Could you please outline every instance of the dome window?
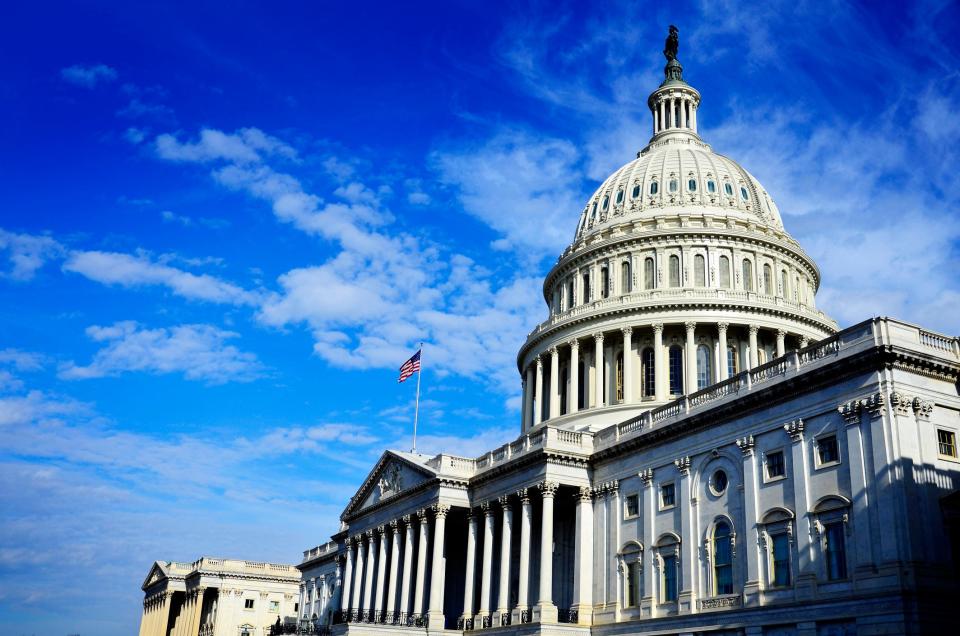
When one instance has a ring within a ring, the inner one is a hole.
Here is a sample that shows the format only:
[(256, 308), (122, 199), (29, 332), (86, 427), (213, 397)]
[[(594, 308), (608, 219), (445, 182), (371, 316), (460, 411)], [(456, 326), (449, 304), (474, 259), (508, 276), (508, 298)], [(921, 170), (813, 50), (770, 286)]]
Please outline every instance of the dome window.
[(712, 180), (708, 180), (707, 183), (707, 189), (708, 193), (713, 194), (716, 192), (716, 183)]
[(677, 192), (678, 188), (678, 184), (677, 180), (673, 179), (669, 181), (669, 190), (672, 194), (673, 193)]
[(694, 179), (689, 179), (688, 182), (688, 190), (691, 192), (695, 192), (697, 189), (697, 181)]
[(650, 185), (650, 194), (655, 196), (658, 192), (659, 186), (657, 181), (653, 181)]
[(622, 188), (618, 190), (616, 197), (616, 203), (620, 205), (623, 201), (624, 196), (624, 192)]
[(744, 201), (749, 201), (749, 197), (747, 189), (744, 187), (740, 187), (740, 192), (741, 196)]
[(602, 210), (605, 211), (608, 209), (609, 200), (609, 196), (605, 195), (603, 198), (602, 203)]
[(636, 184), (633, 189), (632, 194), (632, 198), (635, 199), (639, 198), (641, 189), (641, 186), (638, 184)]
[(725, 193), (729, 196), (733, 196), (733, 189), (731, 184), (730, 183), (725, 183), (724, 185), (724, 189)]
[(590, 219), (591, 217), (591, 221), (596, 218), (597, 208), (597, 202), (594, 202), (593, 204)]

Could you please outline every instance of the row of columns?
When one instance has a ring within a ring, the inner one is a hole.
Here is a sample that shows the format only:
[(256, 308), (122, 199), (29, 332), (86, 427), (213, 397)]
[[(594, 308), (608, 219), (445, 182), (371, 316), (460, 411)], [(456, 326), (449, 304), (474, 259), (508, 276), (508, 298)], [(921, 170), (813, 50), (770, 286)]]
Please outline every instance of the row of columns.
[(176, 619), (174, 627), (170, 636), (196, 636), (199, 630), (205, 587), (198, 587), (191, 590), (186, 591), (183, 604)]
[(321, 575), (301, 584), (300, 595), (300, 613), (303, 618), (311, 618), (315, 615), (320, 618), (324, 618), (328, 609), (328, 605), (333, 593), (333, 589), (329, 589), (325, 575)]
[(139, 631), (139, 636), (166, 636), (169, 616), (171, 599), (173, 592), (166, 590), (162, 592), (154, 595), (144, 601), (144, 608)]
[[(432, 561), (428, 605), (424, 607), (427, 558), (430, 541), (430, 516), (426, 509), (419, 510), (415, 516), (408, 515), (368, 532), (349, 538), (346, 556), (345, 576), (341, 598), (341, 611), (354, 613), (356, 618), (370, 622), (392, 622), (398, 614), (429, 615), (430, 627), (443, 628), (443, 594), (445, 521), (451, 506), (436, 503), (431, 509), (433, 514)], [(416, 568), (413, 563), (415, 525), (419, 525), (419, 533)], [(404, 525), (403, 556), (403, 577), (399, 567), (401, 552), (400, 523)], [(388, 550), (388, 532), (392, 539)], [(399, 606), (396, 601), (399, 583)], [(411, 587), (413, 594), (411, 607)]]
[(691, 97), (685, 95), (678, 97), (668, 97), (660, 99), (653, 110), (654, 122), (654, 134), (671, 129), (689, 129), (696, 134), (697, 128), (697, 102)]
[[(527, 368), (523, 380), (523, 430), (540, 424), (543, 418), (544, 359), (543, 353)], [(668, 399), (669, 371), (664, 365), (663, 323), (653, 323), (653, 333), (655, 401), (664, 402)], [(684, 389), (687, 394), (695, 392), (697, 385), (696, 342), (695, 333), (697, 323), (689, 321), (684, 323), (685, 331)], [(593, 363), (594, 371), (594, 408), (605, 406), (607, 402), (604, 377), (604, 332), (591, 335), (594, 341)], [(569, 389), (567, 393), (566, 414), (578, 413), (580, 341), (575, 338), (566, 343), (569, 347)], [(556, 345), (547, 350), (550, 362), (549, 403), (548, 418), (559, 416), (561, 412), (560, 371), (560, 350)], [(713, 364), (712, 383), (728, 379), (727, 344), (728, 322), (716, 323), (719, 352)], [(623, 370), (623, 403), (627, 404), (635, 402), (633, 355), (624, 355)], [(745, 365), (748, 370), (758, 366), (758, 325), (747, 325), (749, 341)], [(776, 358), (786, 354), (786, 330), (776, 330)], [(632, 327), (625, 327), (621, 330), (624, 352), (632, 352)], [(806, 337), (800, 339), (800, 348), (807, 346)]]

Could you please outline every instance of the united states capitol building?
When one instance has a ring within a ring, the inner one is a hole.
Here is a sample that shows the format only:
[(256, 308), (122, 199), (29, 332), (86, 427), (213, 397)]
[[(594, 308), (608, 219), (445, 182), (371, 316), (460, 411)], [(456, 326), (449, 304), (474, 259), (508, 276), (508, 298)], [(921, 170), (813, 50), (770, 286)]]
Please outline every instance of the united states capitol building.
[(653, 136), (644, 148), (596, 189), (571, 227), (574, 238), (545, 278), (543, 292), (550, 316), (532, 330), (516, 357), (524, 395), (519, 437), (476, 458), (386, 450), (343, 511), (339, 533), (302, 556), (296, 628), (303, 633), (374, 634), (455, 631), (563, 635), (670, 634), (839, 636), (857, 634), (938, 634), (949, 632), (960, 578), (960, 396), (960, 340), (889, 318), (873, 318), (842, 330), (815, 305), (822, 272), (785, 228), (777, 206), (762, 185), (736, 161), (718, 154), (698, 135), (699, 92), (684, 80), (673, 33), (667, 42), (665, 80), (648, 98)]

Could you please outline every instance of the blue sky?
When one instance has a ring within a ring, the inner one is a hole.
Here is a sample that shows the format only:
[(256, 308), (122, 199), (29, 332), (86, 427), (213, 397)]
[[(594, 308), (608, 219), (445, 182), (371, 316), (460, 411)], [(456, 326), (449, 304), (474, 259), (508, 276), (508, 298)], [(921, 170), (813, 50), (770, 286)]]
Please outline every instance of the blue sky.
[(571, 238), (583, 203), (601, 179), (634, 156), (650, 137), (646, 98), (662, 78), (662, 44), (668, 23), (679, 25), (685, 76), (704, 96), (698, 120), (705, 140), (755, 174), (779, 204), (786, 226), (822, 267), (820, 306), (844, 325), (881, 313), (957, 334), (960, 295), (958, 143), (960, 139), (960, 7), (948, 3), (720, 2), (636, 3), (466, 3), (431, 3), (99, 3), (8, 6), (0, 30), (0, 175), (0, 625), (12, 634), (131, 634), (139, 622), (141, 581), (154, 559), (192, 560), (202, 554), (290, 562), (335, 531), (339, 512), (384, 447), (407, 448), (415, 387), (396, 383), (396, 369), (425, 339), (421, 450), (476, 454), (517, 434), (519, 385), (514, 356), (525, 335), (545, 314), (540, 280)]

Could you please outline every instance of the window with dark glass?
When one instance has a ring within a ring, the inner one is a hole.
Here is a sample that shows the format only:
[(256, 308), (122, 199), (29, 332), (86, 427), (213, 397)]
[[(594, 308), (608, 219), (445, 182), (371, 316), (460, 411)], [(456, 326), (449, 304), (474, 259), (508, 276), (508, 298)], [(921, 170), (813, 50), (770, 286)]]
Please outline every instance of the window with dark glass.
[(733, 593), (731, 535), (730, 526), (725, 522), (720, 521), (715, 527), (713, 544), (715, 595), (725, 595)]
[(839, 461), (839, 452), (837, 438), (833, 435), (821, 437), (817, 439), (817, 448), (820, 464), (834, 463)]
[(726, 256), (720, 256), (719, 261), (719, 276), (720, 286), (723, 288), (730, 288), (730, 259)]
[(716, 185), (714, 181), (712, 180), (708, 180), (707, 183), (707, 191), (712, 194), (716, 192)]
[(586, 303), (591, 300), (590, 277), (588, 273), (584, 273), (582, 277), (582, 292), (583, 302)]
[(616, 203), (618, 204), (622, 203), (624, 195), (624, 192), (622, 188), (617, 191), (616, 199)]
[(772, 582), (774, 586), (780, 587), (790, 585), (791, 581), (790, 570), (790, 548), (789, 537), (785, 532), (771, 536), (772, 550), (773, 572)]
[(677, 573), (677, 559), (675, 555), (670, 555), (662, 557), (663, 565), (663, 602), (667, 603), (676, 601), (678, 596)]
[(706, 286), (706, 274), (705, 257), (698, 253), (694, 258), (694, 274), (695, 286), (702, 287)]
[(728, 476), (724, 470), (721, 469), (714, 472), (710, 480), (710, 487), (713, 493), (717, 495), (721, 495), (726, 491), (728, 484)]
[(621, 293), (626, 294), (632, 292), (632, 283), (631, 266), (629, 261), (624, 261), (621, 266)]
[(661, 497), (661, 508), (667, 508), (675, 505), (675, 487), (673, 483), (662, 484), (660, 493)]
[(644, 397), (653, 397), (655, 394), (655, 359), (653, 349), (648, 347), (643, 350), (641, 359), (642, 371), (642, 393)]
[(655, 286), (655, 264), (653, 258), (648, 257), (644, 261), (644, 289), (653, 289)]
[(641, 573), (641, 565), (636, 556), (632, 556), (627, 564), (626, 571), (627, 580), (626, 585), (627, 598), (626, 599), (627, 607), (636, 607), (641, 596), (640, 592), (640, 588), (642, 580)]
[(567, 298), (567, 309), (571, 309), (575, 306), (576, 302), (575, 295), (575, 288), (574, 281), (572, 277), (568, 283)]
[(789, 294), (788, 278), (786, 270), (781, 270), (781, 285), (782, 289), (781, 292), (784, 298), (788, 298)]
[(738, 373), (739, 373), (738, 356), (735, 348), (731, 346), (727, 350), (727, 355), (728, 377), (732, 377)]
[(578, 365), (578, 392), (577, 397), (578, 409), (584, 409), (587, 403), (586, 398), (586, 382), (587, 376), (584, 362), (581, 358)]
[(605, 267), (601, 269), (601, 286), (600, 288), (601, 298), (607, 298), (609, 295), (609, 270)]
[(254, 599), (249, 598), (244, 600), (244, 608), (247, 609), (253, 609), (254, 607)]
[(609, 201), (609, 196), (605, 195), (602, 200), (602, 204), (601, 209), (604, 211), (606, 211), (608, 207)]
[(772, 295), (772, 270), (769, 264), (765, 264), (763, 268), (763, 275), (764, 293), (768, 295)]
[(748, 259), (744, 259), (742, 264), (743, 284), (744, 290), (752, 292), (754, 288), (753, 279), (753, 269), (752, 262)]
[(847, 577), (845, 543), (844, 529), (842, 520), (826, 524), (824, 529), (825, 557), (828, 579), (832, 580), (843, 579)]
[(592, 206), (591, 218), (591, 222), (596, 217), (597, 209), (597, 202), (595, 201)]
[(616, 400), (621, 403), (624, 399), (624, 361), (623, 352), (619, 352), (616, 358), (615, 369), (615, 388)]
[(731, 184), (729, 183), (725, 183), (724, 185), (724, 189), (725, 193), (729, 196), (733, 196), (733, 189)]
[(939, 455), (955, 458), (957, 457), (957, 453), (956, 434), (952, 431), (942, 429), (938, 429), (937, 432)]
[(785, 464), (784, 453), (781, 451), (774, 451), (766, 454), (766, 462), (765, 460), (767, 479), (785, 476)]
[(740, 190), (741, 196), (744, 201), (748, 201), (749, 199), (748, 191), (745, 187), (741, 187)]
[(633, 199), (637, 199), (639, 197), (641, 188), (639, 184), (636, 184), (634, 187), (631, 195)]
[(695, 192), (697, 189), (697, 183), (695, 179), (689, 179), (688, 182), (688, 190), (691, 192)]
[(639, 504), (638, 495), (627, 495), (625, 502), (625, 517), (636, 517), (639, 513)]
[(700, 344), (697, 348), (697, 378), (698, 390), (702, 390), (711, 384), (712, 376), (710, 353), (709, 348), (705, 345)]
[(669, 386), (671, 395), (680, 395), (684, 393), (683, 378), (683, 352), (680, 346), (676, 345), (669, 348)]
[(650, 184), (650, 195), (656, 195), (658, 192), (658, 182), (653, 180)]
[(669, 258), (669, 282), (671, 287), (680, 287), (680, 258), (676, 255), (671, 255)]

